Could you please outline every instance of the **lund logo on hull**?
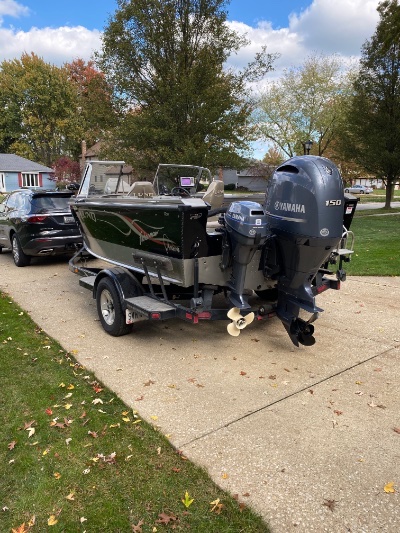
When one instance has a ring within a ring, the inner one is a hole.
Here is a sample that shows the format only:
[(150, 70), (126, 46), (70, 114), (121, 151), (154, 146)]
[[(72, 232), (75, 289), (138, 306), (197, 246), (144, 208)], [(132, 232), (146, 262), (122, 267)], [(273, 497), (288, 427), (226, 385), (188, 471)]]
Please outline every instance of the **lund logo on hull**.
[(275, 204), (275, 210), (279, 211), (284, 211), (298, 213), (305, 213), (305, 206), (302, 204), (298, 204), (283, 202), (276, 201)]

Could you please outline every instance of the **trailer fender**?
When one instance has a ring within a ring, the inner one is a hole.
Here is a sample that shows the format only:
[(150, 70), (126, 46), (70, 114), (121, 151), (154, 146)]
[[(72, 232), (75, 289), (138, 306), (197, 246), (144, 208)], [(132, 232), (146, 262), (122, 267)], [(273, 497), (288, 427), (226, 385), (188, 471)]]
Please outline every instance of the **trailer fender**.
[(137, 296), (140, 296), (144, 294), (143, 286), (135, 276), (128, 270), (121, 267), (116, 267), (102, 270), (97, 274), (93, 288), (93, 298), (96, 299), (97, 288), (99, 283), (103, 278), (107, 277), (111, 279), (116, 287), (123, 310), (126, 310), (125, 299)]

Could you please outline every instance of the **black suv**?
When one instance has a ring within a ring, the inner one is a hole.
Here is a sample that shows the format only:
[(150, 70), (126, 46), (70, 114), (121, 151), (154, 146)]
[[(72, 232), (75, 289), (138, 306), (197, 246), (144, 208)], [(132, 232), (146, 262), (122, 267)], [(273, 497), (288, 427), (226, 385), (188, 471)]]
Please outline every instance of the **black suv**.
[(28, 265), (32, 256), (39, 256), (63, 254), (73, 251), (82, 245), (82, 237), (69, 206), (69, 201), (74, 192), (67, 191), (63, 192), (25, 189), (21, 189), (8, 194), (0, 204), (0, 253), (3, 248), (11, 248), (15, 265), (21, 267)]

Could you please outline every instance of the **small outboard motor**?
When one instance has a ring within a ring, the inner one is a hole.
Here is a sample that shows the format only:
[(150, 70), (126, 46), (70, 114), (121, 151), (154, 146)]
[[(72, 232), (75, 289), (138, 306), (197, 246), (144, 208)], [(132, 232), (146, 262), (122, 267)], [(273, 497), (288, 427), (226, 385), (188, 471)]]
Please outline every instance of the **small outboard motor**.
[(247, 309), (250, 307), (244, 294), (244, 286), (247, 266), (251, 261), (257, 248), (263, 245), (268, 235), (267, 224), (267, 218), (261, 205), (255, 202), (249, 201), (240, 201), (231, 203), (231, 204), (225, 216), (225, 226), (230, 240), (232, 264), (232, 274), (228, 285), (232, 290), (229, 297), (234, 306), (240, 309)]
[[(343, 231), (344, 194), (341, 176), (336, 166), (329, 159), (313, 156), (293, 157), (276, 169), (269, 183), (266, 195), (265, 211), (271, 236), (265, 246), (264, 261), (264, 275), (277, 280), (278, 297), (277, 312), (295, 345), (299, 343), (309, 345), (314, 344), (313, 332), (314, 328), (311, 324), (322, 310), (315, 306), (315, 299), (312, 287), (312, 281), (322, 264), (326, 262), (332, 251), (338, 247)], [(300, 308), (312, 314), (308, 322), (299, 318)]]

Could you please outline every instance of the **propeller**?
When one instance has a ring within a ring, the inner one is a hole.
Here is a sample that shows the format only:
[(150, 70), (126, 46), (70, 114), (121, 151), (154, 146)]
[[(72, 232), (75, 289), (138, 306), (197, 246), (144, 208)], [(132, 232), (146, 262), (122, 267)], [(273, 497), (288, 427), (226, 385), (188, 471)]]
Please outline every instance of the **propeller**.
[(253, 322), (256, 315), (252, 312), (243, 317), (240, 313), (239, 309), (237, 307), (233, 307), (228, 311), (227, 315), (232, 321), (227, 327), (228, 333), (232, 336), (237, 336), (240, 334), (240, 330), (244, 329), (248, 325)]

